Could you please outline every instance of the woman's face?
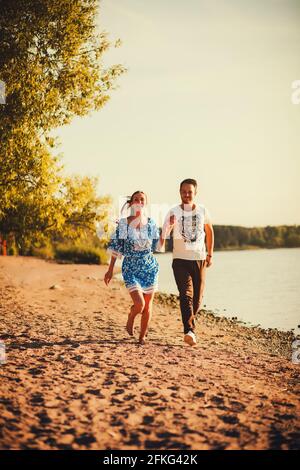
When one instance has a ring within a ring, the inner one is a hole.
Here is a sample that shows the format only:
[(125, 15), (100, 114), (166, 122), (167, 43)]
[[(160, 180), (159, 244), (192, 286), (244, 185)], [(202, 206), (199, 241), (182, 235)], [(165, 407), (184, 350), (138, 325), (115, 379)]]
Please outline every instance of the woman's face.
[(147, 202), (145, 193), (140, 192), (136, 194), (135, 194), (132, 201), (131, 206), (131, 207), (136, 214), (138, 215), (145, 206)]
[(138, 192), (140, 193), (135, 194), (132, 201), (132, 205), (141, 206), (139, 207), (144, 207), (146, 203), (146, 198), (144, 193)]

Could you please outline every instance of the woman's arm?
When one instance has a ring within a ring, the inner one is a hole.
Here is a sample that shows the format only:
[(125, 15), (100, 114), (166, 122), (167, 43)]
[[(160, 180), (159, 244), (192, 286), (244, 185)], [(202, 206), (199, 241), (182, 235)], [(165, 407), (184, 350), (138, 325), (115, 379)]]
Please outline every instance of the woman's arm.
[(105, 284), (108, 285), (111, 280), (113, 276), (113, 274), (115, 263), (117, 258), (116, 257), (112, 255), (111, 258), (109, 266), (107, 272), (105, 273), (104, 280)]
[(174, 214), (170, 215), (172, 216), (167, 216), (163, 225), (162, 230), (160, 237), (159, 244), (160, 249), (164, 249), (166, 239), (168, 238), (175, 224), (176, 219)]
[(121, 258), (124, 254), (124, 245), (125, 239), (121, 237), (120, 236), (120, 225), (123, 219), (121, 219), (117, 226), (116, 230), (112, 236), (108, 244), (107, 251), (111, 253), (111, 257), (109, 266), (107, 271), (104, 277), (104, 281), (106, 285), (108, 285), (113, 275), (114, 266), (117, 258)]

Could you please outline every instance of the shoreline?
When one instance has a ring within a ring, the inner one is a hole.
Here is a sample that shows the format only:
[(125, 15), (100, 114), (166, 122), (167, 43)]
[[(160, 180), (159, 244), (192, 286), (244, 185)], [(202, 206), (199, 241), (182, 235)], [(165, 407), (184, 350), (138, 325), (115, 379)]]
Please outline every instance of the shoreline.
[[(281, 338), (284, 343), (291, 342), (300, 338), (300, 331), (296, 332), (294, 329), (286, 330), (282, 330), (278, 328), (273, 328), (271, 327), (265, 328), (259, 325), (255, 325), (245, 321), (239, 320), (237, 316), (232, 316), (220, 315), (210, 309), (202, 308), (200, 309), (201, 315), (210, 323), (214, 323), (227, 324), (228, 327), (237, 327), (244, 328), (246, 333), (248, 329), (255, 330), (261, 337), (270, 339), (275, 338)], [(179, 309), (179, 295), (160, 291), (156, 291), (154, 299), (154, 303), (165, 305)], [(123, 287), (124, 283), (120, 276), (121, 274), (121, 270), (115, 272), (114, 277), (115, 282), (119, 283), (119, 285)]]
[[(248, 336), (251, 330), (252, 334), (257, 346), (267, 350), (272, 353), (282, 355), (286, 357), (290, 357), (291, 343), (300, 338), (300, 333), (298, 334), (291, 330), (287, 331), (280, 330), (276, 328), (265, 328), (258, 326), (249, 324), (235, 317), (220, 316), (212, 310), (202, 308), (196, 317), (196, 320), (199, 320), (199, 316), (207, 325), (218, 325), (219, 328), (224, 329), (234, 329), (238, 330), (240, 334), (244, 334)], [(169, 294), (158, 291), (155, 295), (155, 302), (177, 308), (179, 309), (179, 296), (175, 294)], [(267, 346), (265, 345), (264, 341), (268, 342)]]

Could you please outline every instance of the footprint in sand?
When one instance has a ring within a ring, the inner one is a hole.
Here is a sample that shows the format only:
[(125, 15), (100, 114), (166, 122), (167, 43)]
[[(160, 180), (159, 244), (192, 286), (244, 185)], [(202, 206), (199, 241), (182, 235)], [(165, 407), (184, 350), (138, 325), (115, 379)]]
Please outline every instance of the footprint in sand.
[(90, 389), (86, 390), (86, 393), (89, 394), (94, 395), (100, 398), (105, 398), (103, 394), (101, 393), (100, 389)]
[(92, 443), (96, 442), (96, 440), (93, 435), (86, 433), (84, 433), (78, 437), (75, 438), (75, 442), (79, 445), (89, 447)]
[(237, 424), (239, 423), (239, 419), (235, 416), (221, 415), (223, 416), (219, 416), (219, 419), (223, 421), (224, 423), (229, 424)]
[(44, 399), (42, 395), (38, 393), (33, 395), (32, 396), (30, 400), (31, 404), (31, 405), (35, 406), (39, 406), (44, 404)]
[(216, 395), (215, 397), (214, 395), (211, 399), (212, 402), (218, 405), (220, 405), (224, 403), (224, 398), (220, 396)]
[(150, 435), (152, 431), (151, 429), (145, 428), (139, 428), (138, 431), (146, 435)]
[(122, 400), (112, 397), (111, 400), (111, 404), (116, 404), (118, 405), (123, 403)]
[(194, 397), (197, 398), (201, 398), (205, 396), (205, 393), (201, 391), (197, 391), (194, 393)]
[(232, 411), (237, 412), (243, 412), (246, 408), (246, 406), (241, 403), (237, 401), (232, 401), (230, 402), (230, 406), (232, 410)]
[(296, 418), (296, 415), (290, 414), (282, 414), (276, 413), (275, 416), (276, 417), (281, 420), (282, 420), (286, 421), (291, 420)]
[(119, 395), (124, 393), (126, 391), (123, 389), (116, 389), (114, 393), (111, 395)]
[(135, 405), (129, 405), (125, 410), (129, 412), (133, 412), (137, 410), (136, 409)]
[(125, 444), (130, 445), (137, 447), (141, 445), (141, 443), (139, 435), (135, 432), (131, 432), (130, 435), (130, 439), (127, 441), (125, 441)]
[(135, 397), (135, 395), (131, 394), (129, 394), (125, 396), (124, 395), (123, 400), (128, 401), (133, 400)]
[(136, 383), (141, 381), (139, 377), (135, 375), (133, 377), (132, 375), (129, 379), (130, 382), (135, 383)]
[(236, 438), (240, 437), (240, 432), (237, 430), (220, 430), (220, 433), (227, 437), (231, 437)]
[(157, 392), (155, 391), (151, 391), (147, 392), (143, 392), (142, 395), (148, 397), (153, 397), (157, 395)]
[(172, 438), (176, 437), (174, 438), (179, 438), (180, 436), (178, 434), (166, 431), (164, 432), (160, 432), (156, 434), (157, 438), (162, 439), (168, 439)]
[(158, 411), (164, 411), (168, 408), (165, 406), (156, 406), (155, 410)]
[(161, 440), (146, 440), (145, 443), (145, 448), (148, 449), (186, 449), (186, 450), (191, 448), (192, 447), (188, 445), (181, 442), (173, 441), (167, 439), (163, 439)]
[(114, 427), (119, 427), (124, 428), (125, 426), (124, 427), (124, 422), (115, 416), (112, 416), (112, 418), (110, 422), (110, 425)]
[(50, 417), (48, 416), (46, 412), (41, 412), (37, 414), (37, 416), (39, 419), (41, 424), (43, 425), (50, 424), (52, 421)]
[(46, 368), (42, 366), (38, 368), (33, 368), (28, 370), (28, 371), (33, 377), (37, 376), (41, 374), (45, 371), (41, 370)]
[(152, 416), (147, 415), (143, 417), (143, 419), (142, 424), (145, 425), (149, 425), (154, 423), (154, 417)]

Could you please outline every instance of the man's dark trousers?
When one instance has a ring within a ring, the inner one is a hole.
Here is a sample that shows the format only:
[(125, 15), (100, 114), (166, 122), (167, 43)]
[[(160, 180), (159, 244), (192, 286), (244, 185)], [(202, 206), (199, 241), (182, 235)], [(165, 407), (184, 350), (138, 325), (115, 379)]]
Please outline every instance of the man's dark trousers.
[(184, 334), (186, 334), (190, 331), (194, 331), (195, 327), (195, 316), (200, 309), (204, 291), (206, 267), (206, 260), (188, 260), (175, 258), (173, 261), (172, 266), (175, 279), (179, 292), (181, 314), (184, 328)]

